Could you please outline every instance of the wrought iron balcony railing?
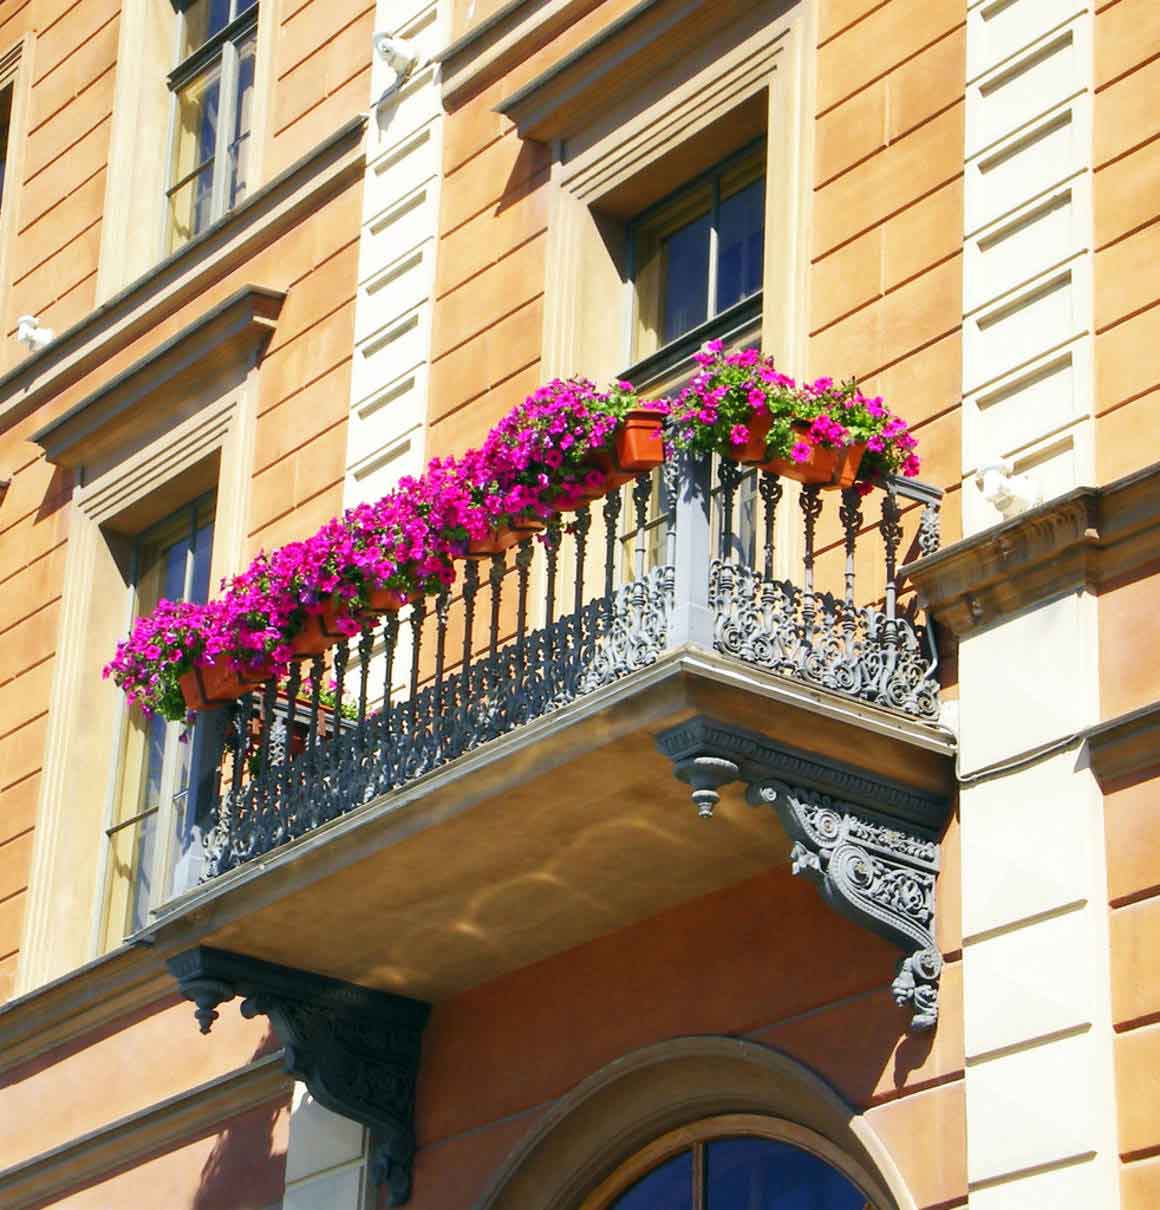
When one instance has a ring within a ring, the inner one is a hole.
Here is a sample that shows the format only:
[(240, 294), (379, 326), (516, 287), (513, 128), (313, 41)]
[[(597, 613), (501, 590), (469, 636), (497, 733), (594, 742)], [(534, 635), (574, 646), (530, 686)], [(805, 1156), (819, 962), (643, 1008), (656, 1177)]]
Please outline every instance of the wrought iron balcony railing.
[[(899, 481), (866, 497), (805, 487), (796, 495), (801, 529), (790, 526), (791, 493), (776, 476), (688, 459), (665, 467), (484, 561), (468, 561), (455, 588), (383, 619), (377, 628), (313, 661), (305, 677), (299, 667), (281, 689), (273, 683), (217, 714), (219, 759), (202, 789), (212, 798), (203, 879), (226, 872), (502, 736), (653, 663), (663, 654), (691, 643), (764, 670), (926, 721), (938, 714), (936, 649), (911, 600), (903, 607), (896, 575), (904, 531), (923, 554), (938, 549), (940, 491)], [(324, 705), (321, 685), (329, 673), (336, 683), (335, 701)]]

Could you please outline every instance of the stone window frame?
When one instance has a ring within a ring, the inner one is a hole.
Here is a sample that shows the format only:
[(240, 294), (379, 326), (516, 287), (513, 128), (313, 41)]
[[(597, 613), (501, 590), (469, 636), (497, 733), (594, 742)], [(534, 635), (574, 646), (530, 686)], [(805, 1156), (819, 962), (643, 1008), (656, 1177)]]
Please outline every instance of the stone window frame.
[(246, 286), (34, 436), (52, 460), (73, 470), (77, 483), (70, 503), (60, 619), (17, 989), (24, 994), (107, 952), (105, 909), (110, 848), (106, 834), (118, 801), (127, 707), (113, 682), (101, 680), (100, 670), (131, 621), (134, 596), (124, 555), (131, 535), (211, 486), (216, 494), (210, 584), (238, 565), (244, 553), (258, 406), (260, 356), (285, 296), (277, 292)]
[[(817, 15), (815, 0), (796, 0), (789, 4), (760, 3), (745, 17), (734, 21), (601, 115), (582, 115), (575, 125), (552, 137), (543, 348), (544, 377), (582, 372), (600, 380), (620, 374), (631, 362), (632, 284), (624, 275), (626, 222), (610, 224), (601, 220), (600, 207), (631, 180), (690, 144), (710, 127), (766, 94), (766, 237), (763, 282), (762, 346), (790, 368), (804, 367), (808, 348), (809, 221), (813, 190), (814, 96)], [(768, 131), (784, 132), (784, 137), (768, 138)], [(618, 298), (620, 306), (608, 307), (609, 297)]]
[[(97, 306), (190, 245), (184, 245), (171, 254), (165, 252), (167, 197), (173, 96), (168, 83), (176, 46), (177, 12), (172, 0), (122, 0), (116, 73), (96, 291)], [(275, 43), (283, 8), (279, 0), (262, 0), (257, 6), (257, 37), (247, 196), (254, 197), (268, 181), (267, 165), (273, 134)]]
[(866, 1112), (849, 1104), (815, 1072), (791, 1056), (759, 1042), (733, 1036), (706, 1034), (668, 1038), (615, 1058), (555, 1101), (495, 1172), (476, 1210), (595, 1210), (611, 1191), (629, 1184), (630, 1166), (656, 1142), (740, 1114), (775, 1138), (805, 1147), (836, 1167), (867, 1193), (877, 1210), (917, 1210), (917, 1205), (891, 1152)]

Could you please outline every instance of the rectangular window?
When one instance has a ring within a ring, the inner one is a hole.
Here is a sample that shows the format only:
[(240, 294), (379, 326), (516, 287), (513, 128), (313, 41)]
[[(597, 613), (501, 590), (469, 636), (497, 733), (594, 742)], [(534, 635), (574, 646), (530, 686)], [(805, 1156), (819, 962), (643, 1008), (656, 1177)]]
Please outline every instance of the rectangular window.
[[(122, 760), (117, 813), (106, 834), (110, 849), (110, 871), (106, 914), (106, 945), (111, 947), (146, 925), (150, 909), (198, 881), (202, 822), (198, 817), (195, 773), (206, 737), (200, 719), (191, 737), (182, 738), (183, 727), (133, 710), (129, 716)], [(213, 527), (214, 497), (206, 495), (149, 528), (134, 541), (131, 553), (131, 576), (135, 615), (147, 614), (161, 599), (205, 601), (209, 590)]]
[(630, 224), (630, 254), (635, 306), (632, 360), (639, 361), (759, 292), (763, 274), (765, 194), (764, 177), (764, 144), (750, 147), (728, 159), (641, 214)]
[(167, 80), (174, 97), (167, 197), (166, 250), (171, 252), (206, 229), (245, 197), (247, 190), (247, 162), (250, 148), (257, 24), (257, 0), (189, 0), (177, 9), (178, 65)]

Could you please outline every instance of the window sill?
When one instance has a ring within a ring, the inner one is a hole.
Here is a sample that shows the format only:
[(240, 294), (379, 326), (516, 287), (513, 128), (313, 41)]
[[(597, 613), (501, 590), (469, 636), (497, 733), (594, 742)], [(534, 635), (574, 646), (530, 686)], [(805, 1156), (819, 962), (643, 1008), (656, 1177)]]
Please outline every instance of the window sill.
[(692, 357), (707, 342), (720, 339), (727, 344), (749, 336), (760, 337), (763, 301), (763, 292), (759, 291), (703, 323), (629, 367), (620, 377), (632, 382), (638, 390), (646, 390), (657, 383), (670, 381), (684, 370), (692, 371)]

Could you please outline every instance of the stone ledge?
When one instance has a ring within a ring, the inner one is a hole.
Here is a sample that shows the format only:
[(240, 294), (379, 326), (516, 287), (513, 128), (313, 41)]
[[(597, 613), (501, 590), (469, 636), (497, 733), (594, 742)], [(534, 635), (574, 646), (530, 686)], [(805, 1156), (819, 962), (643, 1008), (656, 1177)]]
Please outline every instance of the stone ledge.
[(1155, 702), (1091, 727), (1086, 733), (1092, 768), (1103, 789), (1110, 784), (1152, 769), (1160, 768), (1160, 702)]
[(1082, 588), (1096, 591), (1160, 558), (1160, 467), (1159, 463), (1102, 487), (1081, 486), (1010, 521), (979, 533), (903, 567), (900, 572), (916, 589), (920, 603), (938, 623), (960, 637), (1052, 597)]

